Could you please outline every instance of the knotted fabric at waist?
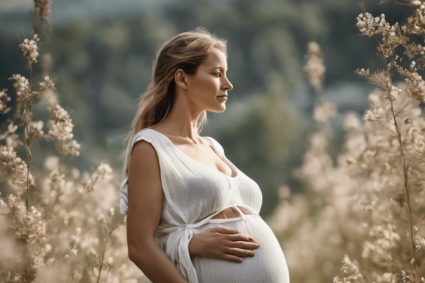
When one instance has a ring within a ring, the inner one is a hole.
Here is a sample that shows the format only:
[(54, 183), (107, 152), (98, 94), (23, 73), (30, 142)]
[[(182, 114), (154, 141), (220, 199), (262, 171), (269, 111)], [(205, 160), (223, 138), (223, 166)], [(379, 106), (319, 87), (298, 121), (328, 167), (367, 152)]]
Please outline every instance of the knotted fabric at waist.
[[(237, 206), (241, 206), (245, 208), (255, 215), (259, 215), (250, 207), (243, 204), (234, 204), (223, 208), (222, 210), (218, 211), (204, 219), (198, 222), (189, 224), (183, 224), (178, 226), (166, 227), (159, 226), (156, 232), (156, 235), (164, 235), (169, 234), (166, 244), (166, 254), (181, 273), (190, 283), (199, 283), (196, 271), (191, 261), (189, 250), (189, 244), (193, 236), (196, 229), (208, 223), (221, 223), (238, 221), (245, 218), (247, 216)], [(240, 217), (223, 219), (210, 219), (230, 207), (234, 207), (240, 215)]]

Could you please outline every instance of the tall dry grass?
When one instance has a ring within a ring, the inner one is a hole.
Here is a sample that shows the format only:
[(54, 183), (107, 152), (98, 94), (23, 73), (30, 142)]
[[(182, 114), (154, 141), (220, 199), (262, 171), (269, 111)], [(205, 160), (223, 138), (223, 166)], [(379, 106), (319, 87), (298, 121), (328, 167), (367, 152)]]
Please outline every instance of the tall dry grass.
[[(425, 122), (421, 108), (425, 95), (425, 84), (419, 73), (425, 65), (425, 48), (416, 41), (424, 37), (425, 19), (424, 1), (397, 1), (412, 8), (412, 13), (403, 26), (389, 24), (383, 15), (375, 18), (364, 10), (357, 19), (357, 25), (362, 35), (374, 38), (384, 68), (373, 73), (361, 68), (355, 72), (378, 87), (368, 97), (369, 107), (362, 120), (353, 112), (346, 115), (344, 122), (346, 133), (342, 153), (334, 160), (329, 153), (329, 145), (333, 135), (331, 121), (337, 117), (337, 105), (325, 100), (323, 93), (323, 80), (326, 70), (323, 56), (318, 43), (309, 43), (305, 70), (318, 98), (313, 115), (317, 128), (310, 138), (310, 147), (303, 157), (303, 163), (293, 173), (307, 188), (306, 194), (292, 196), (287, 185), (279, 188), (280, 204), (272, 215), (266, 220), (279, 238), (288, 261), (292, 282), (360, 282), (392, 283), (397, 282), (425, 282), (424, 180)], [(66, 166), (66, 157), (79, 155), (80, 144), (72, 138), (73, 123), (67, 111), (59, 105), (55, 81), (50, 75), (51, 57), (47, 54), (41, 56), (43, 69), (42, 80), (36, 84), (32, 78), (32, 65), (38, 63), (38, 35), (50, 9), (50, 1), (35, 1), (35, 17), (32, 37), (21, 42), (20, 48), (27, 60), (29, 79), (19, 74), (10, 77), (14, 82), (14, 97), (5, 89), (0, 90), (0, 114), (14, 115), (2, 129), (0, 136), (0, 180), (5, 184), (6, 192), (0, 196), (0, 279), (4, 282), (130, 282), (147, 281), (141, 271), (128, 260), (124, 223), (116, 218), (114, 207), (118, 204), (118, 194), (110, 166), (101, 162), (91, 175)], [(44, 140), (55, 143), (59, 155), (45, 157), (43, 171), (32, 169), (31, 144)], [(45, 133), (44, 121), (34, 121), (31, 107), (36, 104), (44, 105), (50, 114)], [(393, 77), (399, 74), (404, 80), (394, 84)], [(25, 149), (26, 156), (20, 157), (17, 152), (20, 147)], [(10, 108), (11, 97), (16, 101), (15, 109)], [(18, 134), (18, 128), (23, 128), (23, 135)]]
[[(383, 63), (383, 68), (372, 73), (367, 69), (359, 69), (355, 72), (378, 87), (368, 96), (369, 107), (362, 120), (353, 111), (345, 116), (344, 125), (346, 133), (342, 153), (334, 160), (329, 153), (329, 144), (332, 137), (330, 122), (337, 114), (337, 106), (325, 100), (322, 95), (324, 68), (323, 58), (319, 45), (313, 42), (309, 44), (305, 69), (312, 87), (320, 97), (313, 114), (318, 129), (310, 136), (310, 147), (304, 156), (302, 165), (294, 171), (294, 175), (306, 186), (306, 195), (290, 197), (289, 188), (282, 186), (280, 193), (282, 202), (268, 221), (281, 239), (291, 273), (291, 281), (302, 282), (328, 282), (333, 278), (334, 283), (347, 282), (410, 282), (414, 283), (425, 282), (425, 228), (424, 224), (425, 204), (425, 122), (421, 104), (425, 102), (425, 83), (420, 74), (425, 66), (425, 48), (420, 44), (425, 36), (425, 1), (392, 1), (396, 4), (408, 5), (412, 10), (404, 25), (387, 23), (384, 14), (375, 17), (366, 11), (364, 4), (360, 1), (363, 12), (358, 16), (356, 25), (362, 35), (372, 38), (376, 41), (378, 54)], [(405, 79), (393, 82), (395, 76)], [(339, 268), (342, 276), (335, 276)]]
[[(58, 93), (55, 87), (55, 80), (49, 76), (52, 58), (47, 53), (41, 57), (43, 71), (41, 81), (34, 82), (32, 66), (38, 62), (39, 55), (38, 44), (40, 40), (37, 32), (48, 36), (43, 23), (48, 23), (47, 15), (51, 12), (49, 0), (35, 0), (34, 5), (34, 13), (32, 37), (24, 39), (19, 45), (27, 62), (24, 72), (28, 74), (29, 79), (22, 74), (13, 74), (9, 79), (13, 81), (14, 93), (4, 88), (0, 92), (0, 114), (5, 115), (13, 114), (2, 127), (0, 135), (0, 181), (4, 187), (0, 198), (0, 281), (5, 283), (40, 282), (145, 282), (146, 278), (135, 265), (128, 260), (125, 223), (121, 220), (114, 218), (115, 212), (114, 208), (118, 203), (117, 184), (112, 181), (113, 171), (107, 163), (100, 163), (91, 174), (67, 167), (65, 161), (68, 156), (79, 156), (80, 145), (73, 137), (73, 123), (68, 113), (58, 102)], [(45, 156), (44, 168), (32, 168), (33, 155), (32, 150), (34, 143), (42, 141), (54, 143), (58, 154), (54, 156)], [(33, 106), (44, 107), (49, 113), (49, 121), (34, 120)], [(19, 156), (18, 152), (20, 148), (24, 149), (24, 156)], [(16, 108), (8, 106), (14, 98)]]

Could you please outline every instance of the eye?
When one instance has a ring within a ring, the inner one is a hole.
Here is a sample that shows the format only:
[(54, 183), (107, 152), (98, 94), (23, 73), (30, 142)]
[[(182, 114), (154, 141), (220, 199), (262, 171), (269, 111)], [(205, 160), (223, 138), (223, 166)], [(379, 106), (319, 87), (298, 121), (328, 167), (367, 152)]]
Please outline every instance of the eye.
[(214, 75), (220, 75), (221, 73), (219, 71), (218, 73), (214, 73)]

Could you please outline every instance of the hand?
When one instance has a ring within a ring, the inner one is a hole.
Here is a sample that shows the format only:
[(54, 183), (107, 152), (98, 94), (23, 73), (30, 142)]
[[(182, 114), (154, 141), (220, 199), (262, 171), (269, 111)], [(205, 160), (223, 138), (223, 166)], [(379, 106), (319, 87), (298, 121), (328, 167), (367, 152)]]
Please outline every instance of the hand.
[(231, 261), (241, 263), (243, 259), (240, 257), (253, 256), (256, 254), (253, 250), (259, 247), (258, 242), (257, 243), (251, 235), (240, 234), (237, 230), (224, 227), (215, 227), (206, 230), (200, 233), (194, 234), (189, 244), (189, 252), (191, 256), (198, 256)]

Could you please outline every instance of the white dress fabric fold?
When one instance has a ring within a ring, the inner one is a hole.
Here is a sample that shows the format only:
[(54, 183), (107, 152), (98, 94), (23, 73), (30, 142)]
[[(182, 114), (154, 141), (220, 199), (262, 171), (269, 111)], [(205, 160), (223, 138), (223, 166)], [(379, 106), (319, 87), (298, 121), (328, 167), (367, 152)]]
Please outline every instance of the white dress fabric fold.
[[(128, 207), (128, 176), (126, 171), (133, 147), (139, 141), (144, 140), (149, 143), (155, 148), (159, 161), (161, 180), (164, 196), (164, 200), (161, 220), (155, 235), (155, 241), (185, 278), (191, 283), (257, 283), (261, 282), (274, 283), (289, 283), (289, 272), (286, 260), (280, 245), (273, 232), (259, 214), (262, 204), (262, 193), (259, 185), (237, 168), (225, 155), (223, 147), (212, 137), (204, 137), (209, 142), (212, 149), (232, 168), (233, 174), (229, 176), (194, 159), (177, 148), (167, 136), (153, 129), (141, 129), (133, 138), (127, 150), (124, 165), (120, 196), (120, 213), (125, 215)], [(239, 233), (251, 235), (260, 245), (253, 257), (243, 257), (243, 263), (238, 263), (222, 260), (190, 256), (188, 247), (193, 235), (204, 231), (210, 228), (219, 226), (237, 229)], [(232, 206), (239, 213), (239, 217), (223, 219), (211, 219), (216, 215)], [(252, 214), (244, 214), (239, 208), (247, 209)]]

